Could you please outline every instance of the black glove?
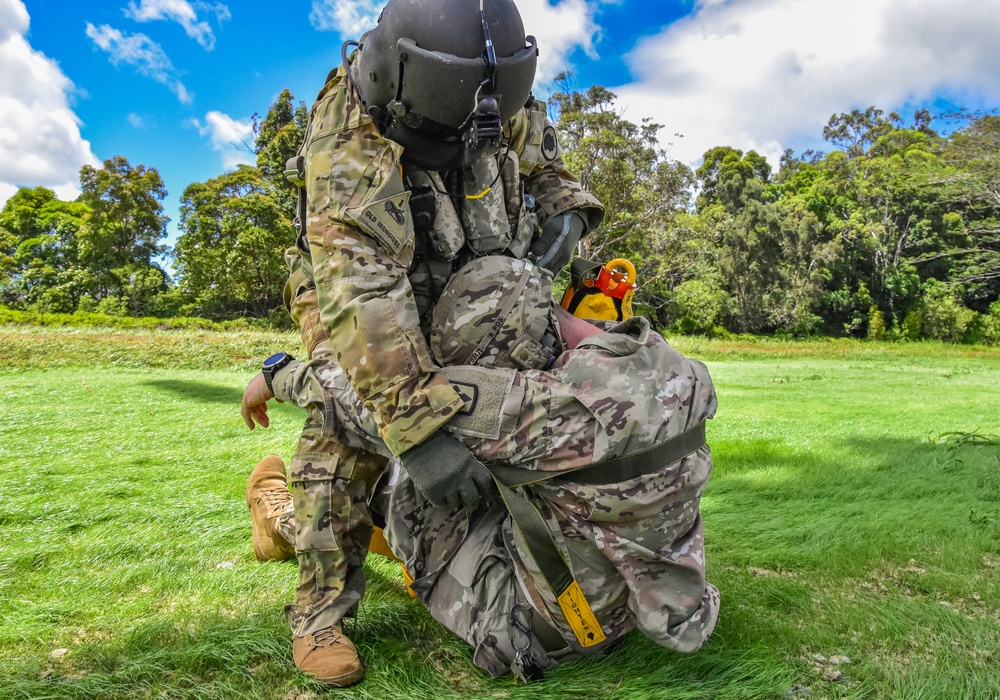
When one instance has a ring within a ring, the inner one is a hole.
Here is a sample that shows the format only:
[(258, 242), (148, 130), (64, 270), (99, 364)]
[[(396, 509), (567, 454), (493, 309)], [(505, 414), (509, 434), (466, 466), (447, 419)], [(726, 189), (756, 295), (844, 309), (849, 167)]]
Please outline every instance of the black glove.
[(483, 497), (488, 499), (496, 492), (492, 476), (463, 443), (450, 435), (439, 430), (421, 443), (411, 448), (398, 457), (417, 488), (431, 503), (456, 509), (465, 508), (471, 512), (475, 510)]
[(539, 237), (531, 247), (530, 252), (537, 261), (538, 265), (556, 274), (566, 265), (575, 253), (577, 244), (587, 230), (586, 218), (580, 210), (571, 210), (562, 214), (551, 217), (545, 222)]

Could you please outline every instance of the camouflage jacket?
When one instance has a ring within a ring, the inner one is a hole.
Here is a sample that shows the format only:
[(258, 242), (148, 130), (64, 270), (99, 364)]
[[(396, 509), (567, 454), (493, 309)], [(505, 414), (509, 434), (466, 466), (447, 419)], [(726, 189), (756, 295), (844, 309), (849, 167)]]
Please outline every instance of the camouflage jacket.
[[(465, 172), (445, 174), (402, 169), (402, 147), (382, 137), (340, 69), (326, 85), (312, 108), (305, 144), (306, 238), (286, 253), (291, 274), (285, 292), (286, 304), (299, 326), (310, 357), (335, 358), (376, 421), (385, 444), (395, 456), (418, 443), (452, 418), (463, 403), (449, 381), (439, 374), (428, 352), (420, 315), (435, 302), (434, 293), (460, 261), (459, 257), (503, 252), (522, 257), (542, 221), (573, 208), (585, 210), (592, 228), (600, 223), (604, 209), (563, 166), (554, 129), (547, 121), (544, 104), (536, 101), (521, 111), (504, 130), (506, 147), (502, 167), (486, 156)], [(415, 228), (411, 195), (419, 190), (437, 196), (438, 211), (434, 229), (428, 232)], [(465, 200), (464, 194), (478, 194), (492, 183), (496, 185), (484, 196)], [(454, 198), (437, 190), (459, 194), (460, 206), (451, 205)], [(533, 212), (525, 203), (535, 201)]]
[[(557, 470), (586, 465), (649, 448), (715, 415), (716, 396), (705, 365), (678, 354), (638, 316), (603, 333), (585, 338), (576, 349), (563, 353), (550, 371), (518, 371), (446, 366), (440, 373), (450, 378), (466, 403), (445, 429), (460, 437), (481, 461), (537, 470)], [(663, 466), (658, 472), (629, 481), (600, 486), (575, 484), (565, 479), (522, 487), (522, 492), (539, 508), (608, 638), (615, 639), (637, 626), (654, 641), (681, 652), (698, 649), (713, 629), (717, 613), (718, 591), (705, 581), (699, 500), (713, 467), (708, 446), (679, 462)], [(273, 383), (277, 396), (311, 411), (331, 437), (387, 455), (372, 416), (351, 391), (341, 368), (314, 362), (292, 365), (277, 374)], [(504, 534), (531, 604), (570, 641), (573, 637), (555, 599), (508, 518)], [(461, 531), (448, 534), (457, 547), (462, 541)]]

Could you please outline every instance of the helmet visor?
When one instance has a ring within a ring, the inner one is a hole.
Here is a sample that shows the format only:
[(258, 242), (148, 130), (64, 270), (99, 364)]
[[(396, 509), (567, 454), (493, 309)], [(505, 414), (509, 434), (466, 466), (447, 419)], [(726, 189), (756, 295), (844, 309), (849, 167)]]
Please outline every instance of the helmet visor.
[[(401, 72), (401, 99), (412, 112), (438, 123), (458, 129), (464, 127), (477, 109), (480, 86), (488, 79), (487, 63), (483, 57), (468, 59), (440, 52), (427, 51), (417, 46), (413, 40), (403, 37), (397, 43)], [(497, 59), (494, 96), (500, 104), (501, 119), (504, 124), (524, 105), (531, 90), (537, 59), (537, 50), (534, 37), (528, 35), (525, 47), (510, 57)]]

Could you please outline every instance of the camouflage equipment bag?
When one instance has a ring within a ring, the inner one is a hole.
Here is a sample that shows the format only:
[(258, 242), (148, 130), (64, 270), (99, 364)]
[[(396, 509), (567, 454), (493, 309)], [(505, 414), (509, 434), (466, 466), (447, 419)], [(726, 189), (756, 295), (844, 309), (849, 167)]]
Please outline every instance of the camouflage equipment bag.
[[(608, 489), (648, 477), (648, 486), (654, 485), (653, 475), (690, 457), (694, 462), (711, 464), (706, 444), (704, 419), (714, 413), (714, 391), (697, 391), (695, 374), (689, 387), (684, 386), (688, 372), (646, 365), (646, 381), (657, 387), (662, 380), (670, 383), (652, 391), (648, 386), (638, 394), (678, 394), (677, 400), (663, 405), (654, 398), (649, 406), (636, 408), (632, 421), (646, 421), (669, 430), (653, 432), (650, 440), (636, 442), (618, 451), (607, 450), (603, 459), (565, 468), (534, 468), (496, 462), (483, 455), (523, 545), (542, 586), (548, 588), (579, 646), (585, 649), (605, 642), (605, 633), (567, 559), (570, 553), (561, 550), (558, 541), (567, 542), (558, 525), (543, 517), (533, 500), (542, 484), (571, 491), (592, 487)], [(441, 370), (456, 387), (466, 387), (469, 410), (461, 412), (448, 424), (459, 433), (503, 439), (505, 396), (511, 389), (511, 377), (502, 368), (541, 369), (558, 355), (543, 344), (546, 328), (557, 323), (552, 313), (551, 276), (530, 263), (502, 257), (486, 257), (473, 261), (454, 275), (435, 309), (431, 341), (435, 356), (448, 365)], [(622, 376), (609, 375), (596, 367), (586, 377), (578, 376), (582, 404), (588, 402), (583, 395), (589, 390), (598, 405), (611, 406), (601, 384), (625, 386)], [(618, 326), (627, 335), (630, 329), (642, 335), (650, 332), (644, 319), (634, 318)], [(619, 332), (590, 338), (594, 346), (606, 342), (613, 355), (616, 341), (625, 340)], [(639, 427), (622, 429), (628, 422), (619, 414), (606, 430), (639, 433)], [(671, 350), (659, 356), (680, 368), (690, 361)], [(608, 505), (593, 503), (588, 518), (597, 518)], [(571, 352), (562, 359), (572, 365), (585, 356)], [(653, 372), (658, 369), (664, 373), (660, 381)], [(633, 370), (639, 372), (645, 363), (639, 362)], [(703, 471), (692, 463), (688, 466), (695, 472)], [(625, 397), (619, 397), (619, 406), (625, 406)], [(521, 357), (539, 358), (525, 363)], [(626, 380), (644, 382), (640, 376)]]

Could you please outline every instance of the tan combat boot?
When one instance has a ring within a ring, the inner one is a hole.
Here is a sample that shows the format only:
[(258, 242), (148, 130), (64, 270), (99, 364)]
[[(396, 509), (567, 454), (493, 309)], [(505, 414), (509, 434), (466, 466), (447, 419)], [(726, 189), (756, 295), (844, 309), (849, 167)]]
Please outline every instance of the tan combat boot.
[(246, 488), (246, 500), (250, 511), (253, 530), (253, 550), (258, 561), (283, 560), (295, 555), (294, 548), (274, 530), (278, 516), (290, 507), (292, 500), (287, 484), (284, 464), (279, 456), (269, 455), (259, 462), (250, 475)]
[(325, 628), (305, 637), (294, 637), (293, 642), (293, 658), (296, 665), (302, 672), (326, 684), (337, 687), (343, 687), (355, 684), (362, 679), (364, 671), (354, 645), (343, 633), (339, 625)]

